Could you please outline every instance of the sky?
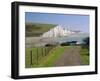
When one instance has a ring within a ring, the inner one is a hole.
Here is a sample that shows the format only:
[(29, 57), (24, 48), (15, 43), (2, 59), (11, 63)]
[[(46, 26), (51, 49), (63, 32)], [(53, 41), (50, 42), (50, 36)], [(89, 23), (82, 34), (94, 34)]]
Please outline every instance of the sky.
[(30, 23), (37, 23), (50, 24), (61, 25), (66, 28), (72, 30), (77, 31), (75, 30), (81, 31), (85, 33), (89, 33), (89, 15), (82, 15), (68, 14), (62, 14), (48, 13), (43, 13), (29, 12), (25, 12), (25, 22)]

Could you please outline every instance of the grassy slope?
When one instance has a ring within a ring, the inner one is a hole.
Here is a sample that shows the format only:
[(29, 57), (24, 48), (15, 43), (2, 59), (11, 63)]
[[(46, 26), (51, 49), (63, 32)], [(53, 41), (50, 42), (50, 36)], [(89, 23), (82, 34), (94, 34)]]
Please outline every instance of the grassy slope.
[[(49, 67), (53, 66), (55, 61), (59, 58), (60, 58), (63, 53), (64, 53), (65, 49), (68, 49), (73, 46), (58, 46), (54, 48), (50, 51), (49, 51), (47, 55), (46, 55), (41, 51), (41, 47), (38, 48), (38, 53), (39, 56), (38, 61), (38, 65), (37, 62), (37, 58), (36, 51), (37, 49), (35, 48), (31, 49), (34, 51), (33, 56), (34, 62), (33, 60), (33, 65), (30, 66), (30, 51), (29, 53), (30, 49), (28, 47), (26, 50), (26, 68), (37, 67)], [(89, 52), (88, 48), (82, 48), (81, 52), (80, 52), (83, 65), (88, 65), (89, 63)], [(42, 49), (44, 49), (43, 46)]]
[(40, 66), (45, 66), (46, 67), (53, 66), (54, 62), (59, 58), (61, 58), (59, 57), (63, 54), (66, 47), (67, 46), (63, 47), (65, 46), (61, 47), (63, 46), (59, 46), (55, 48), (51, 51), (50, 51), (48, 56), (43, 59), (46, 59), (42, 62), (41, 62)]
[[(45, 57), (48, 51), (50, 51), (52, 48), (51, 47), (34, 47), (34, 48), (26, 48), (26, 54), (25, 54), (25, 58), (26, 59), (25, 62), (26, 64), (25, 64), (26, 66), (25, 67), (28, 68), (28, 67), (31, 67), (31, 65), (30, 65), (30, 59), (31, 57), (30, 57), (30, 54), (31, 54), (30, 52), (31, 52), (32, 49), (32, 58), (33, 60), (32, 61), (34, 67), (37, 66), (37, 62), (40, 63), (40, 60)], [(38, 51), (38, 56), (37, 56), (37, 51)], [(38, 59), (38, 62), (37, 59)], [(38, 58), (37, 58), (38, 57)]]
[[(26, 49), (26, 68), (35, 67), (46, 67), (53, 66), (54, 62), (59, 58), (61, 58), (59, 57), (63, 54), (64, 50), (68, 47), (65, 46), (61, 47), (63, 46), (58, 46), (54, 48), (49, 52), (50, 53), (45, 56), (41, 57), (41, 50), (39, 47), (40, 51), (39, 49), (39, 54), (37, 55), (40, 55), (39, 60), (37, 65), (36, 58), (37, 57), (35, 52), (34, 51), (34, 55), (33, 59), (35, 59), (34, 62), (34, 64), (30, 66), (30, 57), (29, 53), (30, 49)], [(31, 50), (37, 50), (35, 48)]]
[(27, 23), (26, 26), (26, 35), (27, 37), (32, 36), (39, 36), (43, 34), (43, 33), (48, 31), (52, 28), (56, 26), (57, 25), (49, 24), (45, 24), (33, 23), (29, 23), (31, 24)]
[(84, 47), (82, 47), (81, 53), (81, 57), (83, 65), (88, 65), (89, 63), (89, 49)]

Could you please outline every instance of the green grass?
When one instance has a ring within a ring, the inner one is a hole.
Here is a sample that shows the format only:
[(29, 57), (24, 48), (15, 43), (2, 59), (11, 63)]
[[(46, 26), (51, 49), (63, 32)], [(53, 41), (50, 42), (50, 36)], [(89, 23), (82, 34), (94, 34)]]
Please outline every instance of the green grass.
[[(26, 63), (25, 61), (26, 65), (25, 63), (26, 67), (25, 65), (26, 68), (39, 67), (48, 67), (52, 66), (53, 67), (55, 61), (59, 58), (60, 58), (60, 57), (64, 52), (64, 50), (69, 46), (58, 46), (53, 48), (47, 47), (38, 47), (38, 57), (39, 55), (38, 59), (38, 63), (37, 60), (37, 53), (36, 52), (37, 48), (32, 48), (32, 51), (35, 52), (31, 54), (33, 54), (32, 60), (33, 59), (32, 63), (34, 64), (30, 65), (30, 48), (27, 48), (26, 51), (26, 61), (25, 59)], [(43, 53), (41, 50), (41, 48), (45, 50), (45, 48), (46, 48), (48, 52), (47, 53)], [(47, 54), (47, 55), (46, 56), (46, 54)]]
[[(57, 46), (55, 47), (35, 47), (31, 49), (32, 48), (26, 48), (25, 63), (26, 63), (25, 66), (27, 68), (32, 68), (39, 67), (37, 68), (42, 67), (53, 67), (56, 60), (60, 58), (63, 53), (64, 55), (64, 52), (67, 48), (67, 50), (73, 47), (74, 46)], [(89, 63), (89, 49), (86, 47), (82, 47), (82, 49), (80, 51), (81, 58), (82, 60), (82, 64), (84, 65), (88, 65)], [(30, 64), (30, 57), (31, 59), (30, 54), (30, 50), (32, 50), (32, 64)], [(37, 57), (37, 48), (38, 50), (38, 60)]]
[(89, 65), (89, 49), (86, 47), (82, 47), (81, 52), (81, 57), (83, 65)]
[[(42, 59), (46, 56), (47, 56), (49, 52), (53, 47), (36, 47), (32, 48), (26, 48), (25, 59), (25, 66), (26, 68), (33, 67), (34, 67), (40, 64), (41, 60)], [(32, 61), (31, 61), (31, 57), (32, 59)], [(31, 62), (33, 63), (31, 65)], [(31, 53), (31, 51), (32, 51), (32, 52)], [(31, 56), (32, 54), (32, 57)]]
[(43, 63), (42, 61), (40, 66), (49, 67), (54, 65), (55, 61), (59, 58), (60, 58), (60, 57), (64, 52), (64, 50), (68, 47), (64, 46), (59, 46), (55, 48), (51, 51), (50, 51), (48, 56), (44, 58), (46, 59), (44, 61)]
[(37, 36), (39, 36), (43, 34), (43, 33), (48, 31), (52, 28), (56, 26), (56, 25), (51, 24), (47, 24), (33, 23), (26, 23), (25, 28), (26, 26), (26, 37)]

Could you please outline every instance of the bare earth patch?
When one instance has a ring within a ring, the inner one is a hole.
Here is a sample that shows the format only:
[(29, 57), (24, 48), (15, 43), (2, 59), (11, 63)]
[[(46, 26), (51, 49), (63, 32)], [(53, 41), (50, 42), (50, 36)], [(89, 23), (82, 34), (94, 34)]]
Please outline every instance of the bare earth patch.
[(81, 47), (79, 46), (72, 46), (74, 47), (69, 47), (69, 49), (66, 49), (60, 58), (58, 59), (57, 60), (54, 64), (54, 66), (73, 66), (82, 65), (82, 62), (80, 54)]

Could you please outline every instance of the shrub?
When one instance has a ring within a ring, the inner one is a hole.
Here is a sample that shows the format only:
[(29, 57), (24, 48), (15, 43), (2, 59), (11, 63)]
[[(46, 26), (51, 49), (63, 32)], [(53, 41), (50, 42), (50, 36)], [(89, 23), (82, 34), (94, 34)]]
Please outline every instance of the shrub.
[(55, 46), (51, 44), (47, 44), (45, 45), (46, 47), (51, 46)]
[(71, 44), (67, 42), (65, 43), (59, 44), (62, 46), (67, 46)]

